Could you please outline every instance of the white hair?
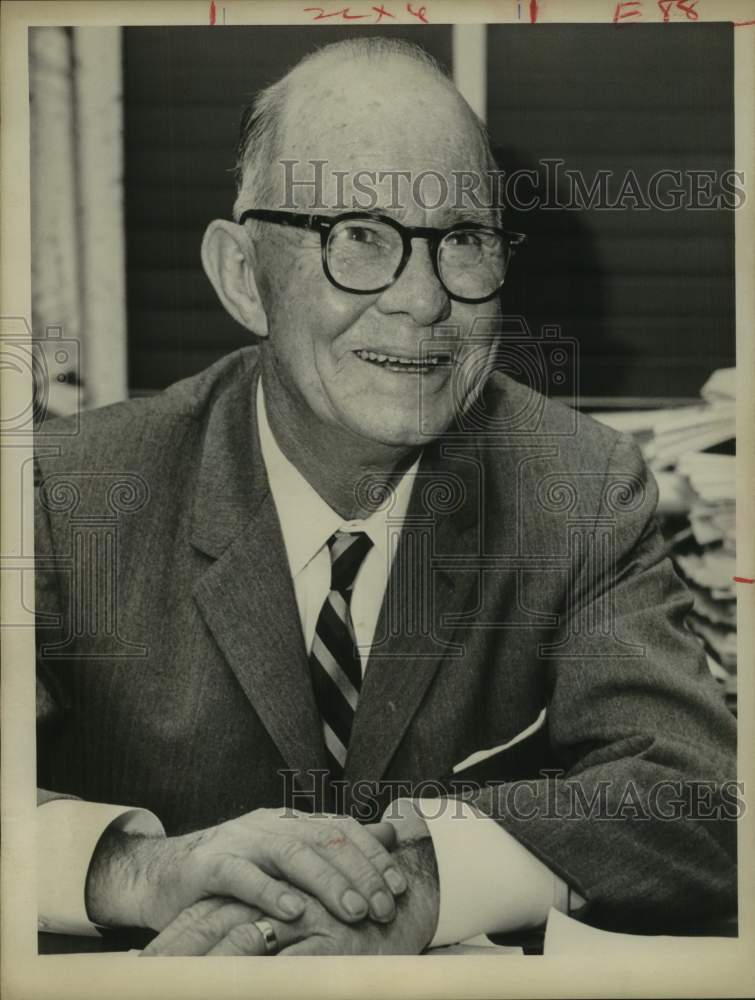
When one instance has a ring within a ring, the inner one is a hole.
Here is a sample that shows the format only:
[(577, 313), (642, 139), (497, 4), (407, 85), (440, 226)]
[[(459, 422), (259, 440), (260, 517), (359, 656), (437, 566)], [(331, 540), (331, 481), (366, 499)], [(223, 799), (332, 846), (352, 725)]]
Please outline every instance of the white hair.
[[(441, 83), (458, 94), (453, 83), (435, 59), (420, 47), (404, 40), (380, 36), (365, 38), (351, 38), (322, 47), (307, 55), (279, 80), (259, 92), (251, 105), (244, 110), (241, 123), (235, 170), (237, 193), (233, 208), (234, 217), (237, 221), (245, 210), (254, 207), (272, 207), (274, 167), (281, 154), (283, 122), (293, 78), (301, 68), (326, 58), (336, 56), (344, 60), (359, 58), (375, 60), (393, 56), (402, 57), (424, 68)], [(478, 133), (486, 168), (494, 171), (496, 167), (485, 125), (469, 107), (470, 117)]]

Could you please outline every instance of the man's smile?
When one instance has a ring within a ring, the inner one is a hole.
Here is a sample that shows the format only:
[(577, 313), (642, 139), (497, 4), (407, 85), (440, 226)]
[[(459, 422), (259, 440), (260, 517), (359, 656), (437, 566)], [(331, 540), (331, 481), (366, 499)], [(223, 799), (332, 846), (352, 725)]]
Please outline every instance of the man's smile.
[(432, 355), (426, 353), (423, 357), (381, 353), (364, 349), (358, 349), (353, 352), (360, 360), (381, 368), (401, 374), (428, 374), (449, 366), (452, 360), (448, 353)]

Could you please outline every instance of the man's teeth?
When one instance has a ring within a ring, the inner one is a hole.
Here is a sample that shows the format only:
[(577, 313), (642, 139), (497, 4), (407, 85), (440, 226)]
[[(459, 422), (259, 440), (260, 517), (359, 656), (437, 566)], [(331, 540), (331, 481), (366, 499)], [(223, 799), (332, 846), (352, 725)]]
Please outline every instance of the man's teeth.
[(416, 358), (412, 359), (378, 353), (365, 350), (358, 350), (355, 352), (361, 359), (374, 362), (391, 364), (404, 365), (411, 367), (424, 367), (430, 365), (437, 365), (440, 360), (438, 356), (429, 356), (422, 358)]

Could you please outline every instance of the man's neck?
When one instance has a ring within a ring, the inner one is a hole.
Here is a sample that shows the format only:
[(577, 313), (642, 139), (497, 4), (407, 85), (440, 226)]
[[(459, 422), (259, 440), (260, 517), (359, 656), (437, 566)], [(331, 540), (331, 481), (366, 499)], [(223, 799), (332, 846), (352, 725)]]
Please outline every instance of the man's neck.
[(396, 448), (368, 441), (346, 431), (316, 420), (311, 413), (305, 414), (280, 387), (265, 378), (263, 373), (264, 405), (271, 431), (280, 450), (329, 506), (346, 520), (362, 519), (373, 513), (380, 494), (375, 492), (378, 485), (395, 486), (417, 458), (419, 448)]

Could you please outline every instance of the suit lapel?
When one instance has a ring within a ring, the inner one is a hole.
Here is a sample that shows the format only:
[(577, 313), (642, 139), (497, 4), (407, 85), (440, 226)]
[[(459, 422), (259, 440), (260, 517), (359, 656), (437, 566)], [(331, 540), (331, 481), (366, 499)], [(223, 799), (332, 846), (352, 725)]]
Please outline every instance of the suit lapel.
[(214, 560), (195, 586), (194, 596), (201, 613), (242, 688), (288, 766), (296, 770), (326, 767), (319, 716), (314, 702), (297, 607), (275, 505), (270, 494), (259, 445), (255, 406), (257, 373), (254, 369), (217, 399), (208, 425), (194, 504), (192, 543)]
[[(214, 560), (195, 586), (195, 598), (206, 622), (246, 695), (289, 767), (298, 770), (326, 768), (321, 722), (314, 700), (305, 649), (285, 549), (260, 450), (255, 405), (258, 373), (253, 362), (244, 376), (223, 392), (213, 405), (198, 475), (191, 542)], [(469, 439), (455, 437), (428, 446), (421, 463), (401, 533), (353, 725), (345, 778), (378, 780), (383, 775), (444, 659), (460, 662), (464, 649), (455, 635), (454, 615), (469, 609), (475, 598), (476, 560), (482, 552), (480, 499), (484, 494), (482, 454)]]
[(444, 659), (459, 658), (464, 649), (454, 640), (453, 615), (468, 606), (475, 573), (452, 573), (450, 564), (480, 552), (478, 505), (480, 464), (467, 445), (460, 449), (440, 442), (427, 450), (418, 472), (382, 606), (354, 722), (346, 767), (346, 780), (381, 778)]

